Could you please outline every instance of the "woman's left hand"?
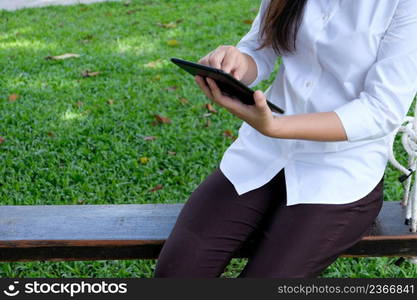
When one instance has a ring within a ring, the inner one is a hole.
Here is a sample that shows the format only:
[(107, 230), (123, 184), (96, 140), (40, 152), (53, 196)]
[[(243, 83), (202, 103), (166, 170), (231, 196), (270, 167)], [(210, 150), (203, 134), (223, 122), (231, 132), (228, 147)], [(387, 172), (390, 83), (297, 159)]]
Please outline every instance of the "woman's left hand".
[(266, 97), (262, 91), (258, 90), (254, 93), (254, 97), (255, 105), (247, 105), (236, 99), (223, 95), (214, 80), (210, 78), (206, 78), (208, 85), (205, 82), (203, 77), (197, 75), (195, 78), (196, 83), (197, 83), (207, 97), (228, 110), (239, 118), (246, 122), (261, 133), (267, 136), (271, 136), (274, 131), (275, 119), (266, 101)]

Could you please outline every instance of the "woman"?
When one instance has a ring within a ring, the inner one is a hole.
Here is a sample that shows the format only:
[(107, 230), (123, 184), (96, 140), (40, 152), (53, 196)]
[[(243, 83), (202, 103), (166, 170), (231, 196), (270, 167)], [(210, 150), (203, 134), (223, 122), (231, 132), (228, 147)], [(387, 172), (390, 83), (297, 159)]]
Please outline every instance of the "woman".
[[(255, 105), (247, 105), (221, 94), (213, 80), (196, 77), (196, 81), (206, 96), (244, 121), (239, 131), (239, 136), (224, 154), (219, 166), (196, 189), (185, 204), (171, 233), (161, 250), (154, 277), (219, 277), (235, 252), (250, 238), (255, 241), (249, 260), (239, 277), (270, 277), (275, 278), (316, 277), (341, 254), (360, 240), (379, 213), (383, 200), (383, 176), (388, 159), (387, 142), (401, 124), (417, 91), (417, 0), (370, 0), (362, 1), (340, 0), (263, 0), (258, 14), (250, 30), (236, 46), (221, 46), (200, 60), (200, 63), (223, 69), (252, 88), (270, 75), (279, 56), (283, 59), (278, 75), (265, 94), (258, 90), (254, 95)], [(266, 98), (284, 109), (284, 115), (272, 112), (266, 104)]]

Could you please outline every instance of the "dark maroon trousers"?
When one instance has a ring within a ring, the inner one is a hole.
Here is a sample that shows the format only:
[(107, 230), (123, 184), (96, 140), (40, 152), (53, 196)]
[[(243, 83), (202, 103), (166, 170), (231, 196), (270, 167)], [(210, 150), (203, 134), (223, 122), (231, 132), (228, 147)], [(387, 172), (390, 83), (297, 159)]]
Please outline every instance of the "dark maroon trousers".
[(174, 227), (163, 247), (159, 256), (154, 274), (155, 277), (182, 277), (197, 278), (220, 277), (233, 255), (248, 238), (257, 237), (254, 250), (239, 277), (286, 278), (296, 278), (317, 277), (322, 271), (336, 260), (339, 255), (359, 241), (376, 218), (383, 204), (383, 178), (368, 195), (354, 202), (346, 204), (299, 204), (286, 206), (286, 194), (284, 168), (269, 182), (263, 186), (239, 196), (231, 183), (217, 167), (193, 192), (181, 211)]

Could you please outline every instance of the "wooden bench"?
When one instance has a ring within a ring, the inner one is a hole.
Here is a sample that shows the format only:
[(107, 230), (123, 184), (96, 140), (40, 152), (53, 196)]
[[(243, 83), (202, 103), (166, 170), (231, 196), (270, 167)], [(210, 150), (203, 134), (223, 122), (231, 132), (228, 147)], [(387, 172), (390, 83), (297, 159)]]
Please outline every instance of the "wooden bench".
[[(169, 234), (183, 205), (184, 204), (137, 204), (115, 205), (78, 205), (0, 206), (0, 261), (77, 260), (156, 259), (164, 242)], [(395, 256), (406, 257), (417, 256), (417, 233), (411, 233), (405, 224), (400, 202), (391, 202), (385, 201), (382, 209), (378, 217), (364, 238), (354, 246), (346, 251), (342, 256), (356, 257), (367, 256)], [(246, 257), (250, 253), (253, 240), (249, 239), (245, 245), (236, 253), (235, 257)]]

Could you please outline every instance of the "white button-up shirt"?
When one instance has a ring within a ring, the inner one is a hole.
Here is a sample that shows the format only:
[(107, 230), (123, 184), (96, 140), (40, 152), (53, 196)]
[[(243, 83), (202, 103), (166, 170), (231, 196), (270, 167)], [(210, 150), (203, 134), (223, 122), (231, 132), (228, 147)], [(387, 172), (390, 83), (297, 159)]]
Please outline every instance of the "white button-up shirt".
[[(283, 167), (285, 173), (288, 205), (303, 203), (317, 203), (340, 204), (353, 202), (367, 195), (383, 177), (388, 160), (388, 139), (394, 135), (407, 113), (417, 91), (417, 0), (309, 0), (306, 5), (296, 42), (296, 54), (282, 55), (282, 62), (277, 76), (266, 92), (267, 98), (285, 110), (285, 115), (335, 111), (340, 119), (348, 137), (348, 141), (318, 141), (298, 139), (284, 139), (268, 137), (260, 133), (244, 121), (240, 128), (238, 137), (225, 152), (220, 163), (220, 169), (231, 182), (239, 195), (262, 186), (274, 177)], [(271, 47), (255, 50), (260, 44), (260, 22), (271, 0), (263, 0), (250, 30), (236, 46), (240, 51), (251, 56), (257, 65), (258, 74), (251, 87), (270, 76), (278, 57)]]

